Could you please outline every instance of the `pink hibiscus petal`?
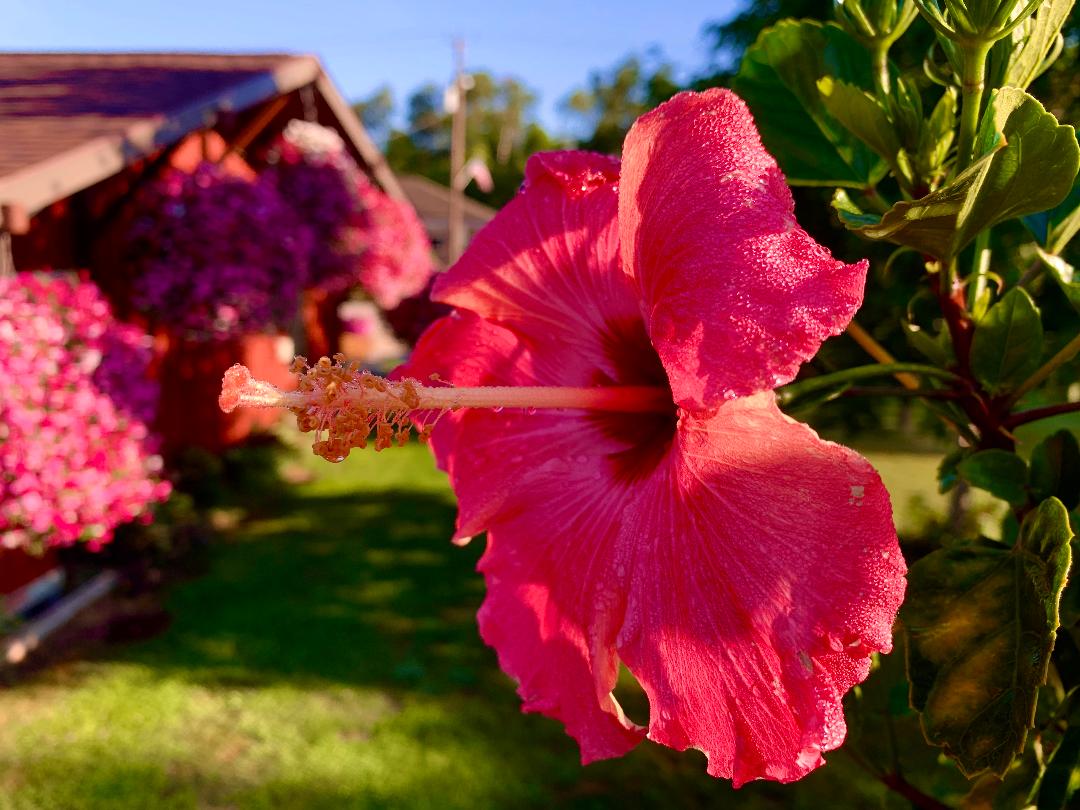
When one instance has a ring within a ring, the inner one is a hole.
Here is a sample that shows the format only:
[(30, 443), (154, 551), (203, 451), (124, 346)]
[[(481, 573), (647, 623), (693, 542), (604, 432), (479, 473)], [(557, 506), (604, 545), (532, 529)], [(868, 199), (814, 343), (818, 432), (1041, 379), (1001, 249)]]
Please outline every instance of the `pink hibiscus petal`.
[[(615, 636), (621, 624), (626, 587), (612, 587), (616, 557), (612, 552), (621, 514), (634, 501), (634, 489), (626, 485), (608, 486), (617, 456), (628, 448), (627, 440), (606, 430), (604, 421), (581, 411), (537, 412), (508, 409), (499, 412), (479, 410), (445, 413), (432, 434), (431, 444), (441, 468), (447, 470), (459, 503), (457, 541), (488, 530), (488, 548), (480, 564), (490, 590), (478, 618), (483, 638), (497, 650), (502, 668), (518, 681), (524, 708), (560, 720), (580, 744), (584, 761), (623, 754), (643, 738), (645, 732), (626, 719), (611, 693), (616, 679)], [(460, 385), (534, 385), (546, 382), (543, 373), (537, 374), (531, 357), (510, 331), (467, 313), (441, 319), (427, 331), (400, 375), (423, 377), (433, 372)]]
[[(458, 539), (488, 530), (488, 546), (480, 564), (489, 592), (479, 615), (482, 637), (497, 650), (501, 667), (518, 681), (524, 708), (560, 720), (579, 742), (585, 762), (623, 754), (642, 736), (612, 696), (619, 659), (638, 677), (650, 698), (649, 738), (679, 749), (694, 747), (709, 753), (709, 772), (741, 783), (757, 777), (791, 782), (822, 763), (821, 753), (841, 744), (845, 731), (840, 699), (868, 674), (870, 652), (890, 650), (892, 622), (902, 597), (904, 565), (892, 525), (888, 496), (871, 466), (854, 451), (818, 439), (810, 429), (781, 414), (769, 393), (724, 403), (709, 417), (683, 413), (673, 445), (654, 454), (652, 465), (636, 479), (622, 478), (618, 459), (635, 443), (630, 433), (607, 430), (604, 418), (580, 412), (470, 411), (445, 415), (431, 441), (459, 499)], [(465, 314), (441, 320), (419, 345), (407, 372), (437, 372), (462, 384), (537, 384), (532, 358), (507, 330)]]
[(618, 637), (618, 652), (651, 699), (649, 738), (678, 749), (697, 747), (709, 756), (709, 773), (733, 779), (735, 786), (758, 777), (785, 782), (797, 779), (822, 764), (821, 752), (836, 748), (846, 736), (841, 701), (845, 692), (868, 675), (871, 652), (891, 649), (891, 628), (903, 596), (905, 567), (897, 542), (888, 495), (871, 465), (854, 451), (819, 439), (811, 429), (781, 414), (770, 392), (722, 404), (711, 417), (683, 417), (672, 455), (673, 476), (651, 480), (652, 492), (639, 497), (650, 504), (625, 519), (634, 527), (637, 548), (625, 623)]
[(752, 394), (790, 381), (826, 338), (842, 332), (860, 304), (868, 263), (846, 265), (834, 259), (795, 223), (791, 193), (771, 156), (765, 151), (746, 105), (729, 90), (715, 89), (700, 93), (682, 93), (637, 120), (624, 144), (618, 215), (624, 266), (640, 287), (649, 334), (666, 367), (677, 402), (687, 408), (709, 407), (720, 400)]
[(497, 217), (475, 236), (463, 257), (437, 281), (431, 298), (471, 311), (516, 333), (528, 347), (537, 351), (537, 363), (551, 363), (550, 371), (565, 386), (608, 382), (618, 374), (605, 348), (620, 342), (622, 324), (640, 322), (640, 306), (632, 284), (620, 269), (617, 221), (617, 160), (585, 152), (535, 154), (528, 162), (526, 187), (500, 211)]

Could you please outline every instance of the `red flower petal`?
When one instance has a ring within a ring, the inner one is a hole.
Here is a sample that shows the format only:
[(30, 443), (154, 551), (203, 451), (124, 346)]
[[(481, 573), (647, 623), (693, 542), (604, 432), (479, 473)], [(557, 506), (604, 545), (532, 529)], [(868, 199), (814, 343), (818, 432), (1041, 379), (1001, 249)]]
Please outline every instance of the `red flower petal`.
[(666, 367), (677, 402), (686, 407), (709, 407), (721, 399), (751, 394), (792, 380), (801, 363), (812, 357), (824, 339), (843, 330), (861, 302), (867, 262), (849, 266), (835, 260), (794, 222), (792, 197), (777, 166), (761, 144), (750, 113), (739, 98), (726, 89), (680, 94), (638, 120), (625, 140), (619, 198), (619, 222), (624, 266), (638, 280), (650, 335)]
[[(465, 411), (445, 414), (430, 439), (440, 466), (448, 472), (459, 503), (457, 540), (488, 530), (488, 549), (481, 562), (490, 590), (478, 617), (482, 635), (497, 650), (503, 669), (517, 679), (525, 711), (538, 711), (562, 721), (581, 745), (583, 761), (623, 754), (643, 738), (645, 732), (626, 720), (611, 694), (618, 668), (613, 645), (621, 623), (626, 587), (611, 588), (612, 550), (621, 514), (633, 502), (634, 489), (610, 484), (614, 469), (611, 458), (628, 449), (628, 442), (604, 432), (604, 422), (578, 411), (528, 413), (511, 409), (500, 411)], [(427, 331), (400, 374), (421, 377), (434, 371), (461, 385), (494, 384), (534, 385), (546, 381), (512, 332), (467, 313), (442, 319)]]
[(437, 281), (432, 298), (473, 312), (516, 333), (530, 349), (538, 349), (537, 363), (551, 362), (550, 372), (560, 385), (585, 385), (604, 382), (597, 374), (613, 379), (619, 374), (605, 347), (621, 342), (612, 329), (627, 321), (640, 322), (640, 306), (632, 284), (620, 270), (616, 219), (617, 191), (613, 182), (618, 164), (613, 159), (584, 152), (543, 153), (529, 159), (526, 187), (473, 240), (460, 261)]
[[(770, 393), (721, 404), (709, 418), (683, 414), (673, 446), (640, 478), (622, 477), (616, 460), (632, 444), (628, 433), (611, 433), (593, 414), (472, 411), (447, 415), (432, 436), (435, 451), (459, 498), (458, 538), (488, 530), (488, 547), (481, 563), (489, 591), (479, 617), (483, 638), (497, 650), (502, 668), (517, 680), (525, 708), (560, 720), (581, 745), (583, 761), (621, 755), (641, 736), (611, 696), (620, 657), (640, 680), (651, 700), (650, 739), (677, 748), (696, 747), (710, 754), (709, 772), (741, 783), (758, 777), (791, 782), (822, 763), (821, 754), (843, 741), (842, 695), (868, 673), (870, 652), (890, 649), (892, 622), (902, 597), (904, 564), (897, 544), (887, 495), (871, 465), (851, 450), (819, 440), (811, 430), (779, 413)], [(470, 315), (442, 320), (418, 346), (411, 370), (442, 367), (459, 382), (526, 385), (538, 382), (530, 354), (515, 344), (512, 333)], [(486, 354), (478, 366), (468, 365), (475, 350)]]
[(872, 467), (854, 451), (819, 439), (809, 428), (781, 414), (769, 393), (724, 403), (710, 418), (683, 417), (673, 453), (674, 476), (641, 496), (652, 504), (631, 517), (638, 535), (626, 621), (618, 637), (618, 652), (651, 698), (650, 739), (680, 749), (695, 747), (709, 755), (709, 773), (733, 779), (736, 786), (754, 778), (793, 781), (822, 764), (821, 753), (839, 746), (846, 734), (840, 701), (847, 690), (868, 675), (871, 652), (891, 649), (891, 627), (903, 596), (905, 568), (892, 523), (888, 495)]

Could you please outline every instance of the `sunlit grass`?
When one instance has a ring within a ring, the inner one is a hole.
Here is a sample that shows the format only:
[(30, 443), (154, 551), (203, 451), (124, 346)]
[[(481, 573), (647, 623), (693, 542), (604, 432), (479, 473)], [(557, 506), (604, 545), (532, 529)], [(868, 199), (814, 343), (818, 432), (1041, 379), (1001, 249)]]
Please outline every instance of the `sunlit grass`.
[[(576, 746), (552, 720), (520, 714), (514, 688), (477, 635), (474, 616), (484, 591), (475, 571), (481, 540), (461, 550), (447, 543), (454, 515), (452, 496), (424, 448), (414, 445), (378, 456), (363, 452), (338, 467), (319, 463), (317, 479), (276, 502), (262, 504), (264, 516), (223, 537), (214, 548), (208, 575), (174, 587), (167, 602), (174, 621), (166, 633), (146, 643), (112, 646), (93, 660), (59, 667), (0, 693), (0, 808), (315, 808), (666, 807), (815, 808), (822, 806), (880, 806), (880, 791), (842, 754), (798, 786), (753, 784), (737, 792), (703, 774), (703, 756), (644, 745), (627, 758), (580, 768)], [(925, 482), (934, 469), (934, 456), (876, 457), (887, 480)]]

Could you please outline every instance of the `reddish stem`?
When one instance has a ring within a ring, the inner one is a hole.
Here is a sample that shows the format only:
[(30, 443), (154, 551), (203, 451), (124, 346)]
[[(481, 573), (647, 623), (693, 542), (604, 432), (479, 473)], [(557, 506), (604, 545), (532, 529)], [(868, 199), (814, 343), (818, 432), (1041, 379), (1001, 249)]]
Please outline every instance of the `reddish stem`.
[(1024, 424), (1059, 415), (1076, 412), (1080, 412), (1080, 402), (1070, 402), (1028, 410), (1013, 414), (1007, 417), (1004, 422), (1005, 426), (1011, 429)]
[(921, 810), (951, 810), (950, 806), (924, 793), (909, 783), (901, 775), (893, 773), (886, 773), (879, 776), (882, 783), (891, 790), (904, 797), (913, 805)]

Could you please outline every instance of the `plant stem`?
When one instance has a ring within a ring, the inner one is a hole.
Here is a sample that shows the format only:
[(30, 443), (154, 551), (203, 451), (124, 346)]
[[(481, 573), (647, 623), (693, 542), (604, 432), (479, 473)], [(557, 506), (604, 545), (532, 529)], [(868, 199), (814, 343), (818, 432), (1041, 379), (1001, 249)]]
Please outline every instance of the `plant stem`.
[(952, 810), (949, 806), (917, 789), (898, 774), (884, 774), (879, 779), (891, 790), (902, 796), (914, 806), (923, 810)]
[(991, 43), (970, 44), (964, 51), (964, 60), (962, 80), (962, 104), (955, 173), (959, 174), (970, 165), (972, 160), (975, 135), (978, 126), (985, 87), (986, 62)]
[(889, 375), (897, 375), (901, 373), (916, 374), (941, 379), (956, 385), (966, 385), (965, 381), (956, 374), (934, 366), (914, 363), (884, 363), (873, 365), (856, 367), (795, 382), (778, 390), (786, 400), (812, 392), (842, 385), (847, 382)]
[(1080, 333), (1063, 348), (1019, 386), (1008, 398), (1004, 403), (1006, 408), (1010, 408), (1024, 396), (1051, 376), (1056, 370), (1069, 361), (1080, 352)]
[(892, 396), (910, 398), (914, 397), (918, 398), (942, 400), (951, 400), (960, 398), (962, 394), (957, 391), (949, 389), (921, 388), (911, 389), (893, 386), (852, 386), (843, 392), (843, 396)]
[(889, 42), (876, 40), (872, 52), (875, 88), (881, 102), (886, 103), (891, 91), (891, 80), (888, 63)]
[[(846, 333), (865, 351), (874, 359), (883, 364), (897, 364), (896, 358), (854, 320), (849, 323)], [(913, 390), (919, 388), (919, 380), (911, 374), (903, 373), (896, 373), (896, 378), (904, 387)]]
[(1005, 420), (1005, 426), (1011, 429), (1032, 422), (1064, 414), (1080, 412), (1080, 402), (1070, 402), (1023, 411), (1013, 414)]
[(973, 275), (968, 288), (968, 306), (977, 321), (981, 314), (978, 309), (985, 293), (992, 253), (989, 246), (990, 240), (990, 229), (983, 229), (977, 233), (974, 248), (974, 262)]

